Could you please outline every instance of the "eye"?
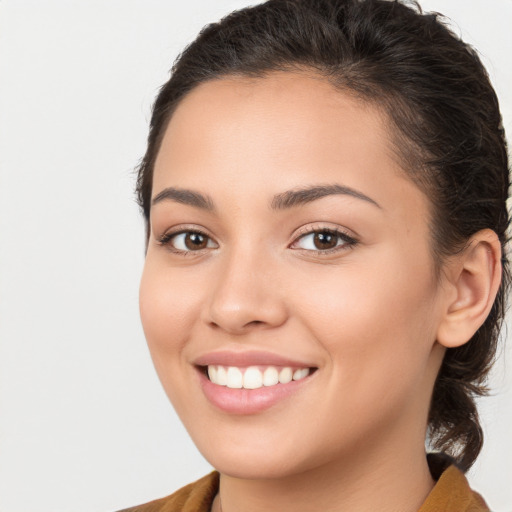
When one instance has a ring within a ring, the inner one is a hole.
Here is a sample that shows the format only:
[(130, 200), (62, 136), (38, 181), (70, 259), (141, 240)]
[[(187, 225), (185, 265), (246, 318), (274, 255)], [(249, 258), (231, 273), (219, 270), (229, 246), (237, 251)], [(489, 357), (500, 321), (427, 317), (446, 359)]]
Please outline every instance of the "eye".
[(315, 230), (300, 236), (291, 246), (294, 249), (300, 249), (309, 251), (326, 252), (334, 251), (338, 249), (350, 247), (357, 243), (355, 239), (340, 231), (331, 229), (322, 229), (320, 230)]
[(194, 252), (206, 249), (215, 248), (219, 246), (207, 235), (199, 231), (191, 231), (184, 231), (173, 233), (167, 233), (162, 236), (159, 241), (160, 245), (165, 245), (175, 252), (182, 253)]

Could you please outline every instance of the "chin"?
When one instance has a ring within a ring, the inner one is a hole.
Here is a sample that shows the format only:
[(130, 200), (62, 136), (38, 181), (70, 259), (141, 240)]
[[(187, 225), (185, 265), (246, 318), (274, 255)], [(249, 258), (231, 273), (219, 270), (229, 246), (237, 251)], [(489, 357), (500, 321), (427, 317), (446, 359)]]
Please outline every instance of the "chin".
[(272, 456), (253, 456), (246, 454), (238, 454), (226, 452), (221, 454), (203, 454), (210, 464), (218, 471), (222, 474), (234, 478), (252, 480), (263, 480), (268, 479), (275, 480), (287, 478), (312, 468), (303, 463), (285, 458), (286, 462), (279, 458)]
[(258, 429), (249, 435), (242, 436), (240, 431), (227, 436), (216, 436), (209, 438), (193, 436), (193, 440), (201, 453), (210, 464), (220, 473), (234, 478), (254, 480), (274, 479), (275, 480), (288, 478), (330, 463), (333, 456), (332, 446), (327, 449), (321, 446), (315, 446), (311, 439), (307, 440), (305, 435), (296, 436), (280, 431), (274, 431), (274, 436), (267, 430)]

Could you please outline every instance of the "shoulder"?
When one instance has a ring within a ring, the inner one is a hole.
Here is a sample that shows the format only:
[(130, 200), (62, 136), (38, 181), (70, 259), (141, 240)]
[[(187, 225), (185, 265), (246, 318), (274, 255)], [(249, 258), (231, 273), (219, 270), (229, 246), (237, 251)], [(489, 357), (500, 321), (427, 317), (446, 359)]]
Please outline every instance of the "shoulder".
[(429, 454), (429, 463), (432, 474), (438, 481), (424, 503), (418, 512), (488, 512), (490, 510), (481, 496), (470, 488), (469, 484), (463, 472), (446, 457), (440, 457), (432, 458)]
[(125, 509), (118, 512), (209, 512), (214, 498), (218, 491), (219, 479), (219, 474), (215, 471), (192, 483), (187, 485), (169, 496), (141, 505)]

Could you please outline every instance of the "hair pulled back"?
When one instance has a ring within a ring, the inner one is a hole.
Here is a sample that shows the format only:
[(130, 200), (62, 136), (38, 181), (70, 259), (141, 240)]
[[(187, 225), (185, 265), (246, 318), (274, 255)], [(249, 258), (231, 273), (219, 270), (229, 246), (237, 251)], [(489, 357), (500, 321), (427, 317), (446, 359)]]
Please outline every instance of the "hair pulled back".
[(504, 250), (509, 219), (506, 204), (509, 185), (507, 150), (497, 98), (486, 72), (475, 51), (451, 32), (439, 14), (423, 14), (417, 3), (386, 0), (270, 0), (265, 3), (233, 12), (219, 22), (207, 26), (176, 60), (169, 80), (161, 89), (154, 105), (146, 154), (140, 164), (137, 185), (138, 200), (148, 224), (150, 212), (153, 167), (168, 122), (175, 108), (188, 92), (203, 82), (228, 76), (262, 77), (273, 71), (310, 70), (322, 76), (337, 88), (349, 92), (384, 109), (390, 121), (395, 147), (405, 172), (429, 197), (432, 205), (431, 226), (433, 255), (439, 269), (444, 258), (462, 249), (473, 234), (486, 227), (495, 231), (502, 243), (504, 275), (500, 289), (488, 318), (468, 343), (460, 347), (448, 349), (434, 387), (429, 416), (429, 435), (432, 448), (449, 453), (464, 471), (470, 467), (480, 452), (483, 440), (474, 398), (486, 393), (486, 378), (495, 356), (499, 332), (504, 316), (509, 274)]

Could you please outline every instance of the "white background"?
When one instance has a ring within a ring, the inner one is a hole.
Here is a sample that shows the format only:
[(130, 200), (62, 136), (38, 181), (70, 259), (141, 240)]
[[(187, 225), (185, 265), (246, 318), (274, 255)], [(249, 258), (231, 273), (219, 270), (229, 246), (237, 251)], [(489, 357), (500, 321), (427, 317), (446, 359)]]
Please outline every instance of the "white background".
[[(139, 276), (143, 262), (143, 224), (134, 201), (134, 168), (144, 151), (150, 108), (158, 86), (165, 81), (174, 57), (204, 24), (250, 2), (229, 0), (82, 0), (0, 0), (0, 512), (107, 512), (162, 496), (210, 470), (192, 445), (162, 391), (153, 370), (139, 323), (137, 297)], [(508, 134), (512, 134), (512, 0), (432, 0), (421, 2), (425, 9), (442, 11), (457, 22), (457, 30), (480, 50), (500, 97)], [(482, 409), (487, 435), (486, 449), (471, 475), (472, 485), (484, 494), (495, 512), (512, 512), (512, 357), (509, 343), (507, 371), (505, 356), (499, 361), (493, 383), (495, 397), (487, 399)]]

